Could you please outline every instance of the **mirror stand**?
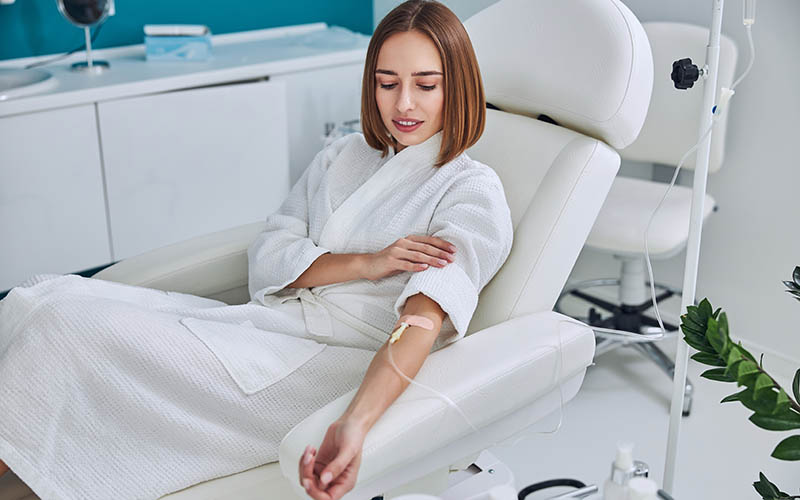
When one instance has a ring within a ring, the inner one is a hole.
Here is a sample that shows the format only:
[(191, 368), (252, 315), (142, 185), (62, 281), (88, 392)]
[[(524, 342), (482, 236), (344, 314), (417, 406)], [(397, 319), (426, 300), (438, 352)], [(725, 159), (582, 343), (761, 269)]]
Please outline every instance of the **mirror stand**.
[(71, 65), (71, 69), (74, 71), (80, 71), (92, 73), (102, 73), (110, 68), (110, 64), (106, 61), (100, 60), (94, 61), (92, 55), (90, 26), (84, 26), (85, 40), (87, 57), (86, 61), (77, 62)]

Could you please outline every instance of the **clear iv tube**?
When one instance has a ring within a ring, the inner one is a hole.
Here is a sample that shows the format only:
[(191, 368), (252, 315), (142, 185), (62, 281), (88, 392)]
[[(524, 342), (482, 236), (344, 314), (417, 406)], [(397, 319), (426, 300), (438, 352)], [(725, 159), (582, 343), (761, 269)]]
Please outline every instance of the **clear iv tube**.
[[(561, 428), (563, 421), (563, 416), (564, 398), (562, 384), (563, 356), (563, 347), (561, 329), (561, 323), (570, 323), (585, 327), (586, 325), (575, 320), (569, 319), (560, 319), (558, 322), (558, 348), (551, 346), (552, 351), (558, 351), (559, 355), (555, 372), (553, 388), (558, 387), (560, 400), (559, 409), (559, 419), (558, 423), (554, 429), (547, 431), (538, 431), (523, 434), (515, 439), (513, 443), (508, 445), (498, 444), (494, 445), (498, 447), (513, 447), (521, 440), (534, 434), (552, 434), (556, 432)], [(455, 409), (460, 416), (473, 431), (477, 432), (478, 429), (454, 401), (449, 396), (426, 385), (420, 383), (407, 376), (397, 365), (393, 359), (392, 350), (392, 344), (388, 342), (387, 350), (390, 363), (397, 373), (411, 384), (416, 385), (432, 393), (451, 407)], [(526, 428), (535, 423), (531, 422)]]
[[(698, 142), (684, 154), (679, 163), (668, 187), (661, 200), (651, 215), (645, 231), (645, 254), (650, 281), (652, 301), (661, 330), (660, 336), (667, 333), (662, 322), (656, 299), (653, 273), (649, 255), (648, 238), (649, 230), (653, 220), (674, 185), (680, 170), (687, 157), (696, 150), (712, 131), (720, 116), (727, 106), (727, 101), (723, 105), (721, 101), (719, 106), (713, 110), (713, 115), (711, 123)], [(561, 330), (561, 323), (572, 323), (582, 326), (586, 324), (573, 320), (558, 320), (558, 349), (559, 355), (555, 378), (559, 391), (560, 399), (558, 423), (554, 429), (549, 431), (538, 431), (522, 434), (509, 445), (495, 444), (496, 447), (513, 447), (520, 441), (535, 434), (552, 434), (560, 430), (563, 423), (563, 414), (564, 400), (562, 384), (563, 354), (563, 348)], [(452, 399), (445, 394), (428, 386), (415, 381), (402, 372), (393, 359), (391, 343), (388, 343), (387, 351), (390, 362), (396, 372), (411, 384), (416, 385), (432, 393), (454, 409), (474, 432), (479, 430)], [(733, 83), (730, 89), (731, 96), (735, 88), (742, 81), (752, 68), (755, 56), (754, 44), (752, 38), (751, 28), (755, 13), (755, 0), (749, 2), (750, 10), (748, 10), (748, 0), (745, 0), (744, 23), (748, 38), (751, 54), (750, 61), (747, 67), (740, 77)], [(629, 336), (631, 341), (650, 341), (655, 340), (653, 335), (641, 335), (631, 332)], [(620, 335), (617, 330), (613, 330), (615, 335)], [(751, 17), (748, 23), (748, 11)]]
[[(657, 304), (654, 282), (654, 278), (649, 254), (648, 239), (649, 230), (656, 214), (665, 200), (676, 181), (679, 172), (683, 164), (689, 155), (693, 153), (705, 140), (707, 136), (711, 133), (721, 114), (727, 107), (727, 101), (725, 104), (713, 110), (713, 115), (711, 123), (699, 141), (689, 150), (684, 154), (675, 170), (675, 172), (667, 189), (658, 205), (651, 215), (646, 228), (644, 241), (645, 245), (645, 253), (648, 272), (650, 280), (651, 295), (654, 308), (656, 315), (662, 334), (666, 334), (667, 332), (663, 324)], [(750, 71), (754, 63), (755, 53), (751, 29), (751, 24), (748, 24), (745, 16), (745, 26), (750, 48), (750, 60), (748, 66), (738, 79), (735, 80), (730, 89), (731, 96), (734, 90)], [(720, 103), (724, 102), (720, 99)]]

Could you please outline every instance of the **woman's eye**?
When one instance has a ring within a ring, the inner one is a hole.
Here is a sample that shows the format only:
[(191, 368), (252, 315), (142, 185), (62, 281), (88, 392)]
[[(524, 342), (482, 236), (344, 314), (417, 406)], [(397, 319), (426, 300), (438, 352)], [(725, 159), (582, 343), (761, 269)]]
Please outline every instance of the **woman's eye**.
[[(428, 86), (424, 85), (419, 85), (420, 88), (426, 91), (431, 91), (435, 89), (437, 85), (432, 85)], [(398, 84), (395, 83), (391, 84), (379, 84), (382, 89), (391, 89), (393, 88)]]

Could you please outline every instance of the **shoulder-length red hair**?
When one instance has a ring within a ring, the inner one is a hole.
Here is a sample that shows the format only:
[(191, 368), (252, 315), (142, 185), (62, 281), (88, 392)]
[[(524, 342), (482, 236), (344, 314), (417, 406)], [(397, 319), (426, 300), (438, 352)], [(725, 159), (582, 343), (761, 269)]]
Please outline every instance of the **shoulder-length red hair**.
[(386, 15), (375, 29), (368, 46), (362, 82), (361, 123), (366, 143), (382, 152), (382, 157), (389, 153), (389, 146), (396, 147), (396, 140), (386, 128), (381, 118), (375, 95), (377, 83), (375, 73), (379, 51), (385, 40), (393, 34), (415, 30), (427, 35), (437, 47), (443, 66), (443, 89), (444, 93), (442, 142), (438, 158), (434, 166), (440, 167), (452, 160), (477, 142), (484, 130), (486, 112), (485, 96), (478, 64), (469, 36), (457, 16), (443, 4), (432, 0), (409, 0), (398, 6)]

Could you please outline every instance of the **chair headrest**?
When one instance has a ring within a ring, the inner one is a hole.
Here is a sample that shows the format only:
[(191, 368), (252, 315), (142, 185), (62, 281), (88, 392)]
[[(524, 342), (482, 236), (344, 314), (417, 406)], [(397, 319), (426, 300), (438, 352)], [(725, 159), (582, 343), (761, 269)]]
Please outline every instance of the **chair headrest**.
[[(673, 61), (689, 57), (699, 68), (705, 65), (705, 53), (709, 38), (709, 29), (705, 27), (675, 22), (642, 23), (651, 44), (655, 71), (653, 93), (645, 123), (636, 140), (628, 147), (619, 152), (623, 159), (677, 166), (682, 156), (697, 142), (704, 95), (702, 79), (689, 90), (678, 90), (674, 86), (670, 76)], [(719, 46), (719, 60), (717, 76), (717, 96), (721, 95), (719, 88), (732, 86), (737, 58), (737, 48), (732, 39), (725, 35), (721, 35)], [(724, 159), (725, 138), (727, 126), (728, 112), (724, 110), (712, 133), (709, 172), (718, 171)], [(696, 161), (696, 154), (688, 156), (682, 168), (694, 169)]]
[(484, 83), (487, 101), (504, 111), (535, 117), (544, 113), (561, 125), (602, 141), (618, 149), (624, 148), (635, 140), (645, 120), (653, 86), (653, 63), (649, 42), (642, 26), (630, 10), (618, 0), (502, 0), (471, 16), (464, 23), (476, 53)]

